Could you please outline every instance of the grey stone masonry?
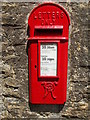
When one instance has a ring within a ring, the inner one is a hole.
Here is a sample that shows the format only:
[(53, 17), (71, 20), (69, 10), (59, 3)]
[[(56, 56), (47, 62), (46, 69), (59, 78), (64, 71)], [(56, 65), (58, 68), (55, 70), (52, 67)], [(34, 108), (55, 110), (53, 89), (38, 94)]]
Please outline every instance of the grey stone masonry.
[[(0, 30), (0, 36), (2, 36), (2, 39), (0, 43), (0, 76), (0, 118), (3, 120), (11, 118), (25, 118), (30, 119), (30, 118), (34, 119), (45, 118), (51, 118), (52, 120), (56, 118), (59, 120), (89, 120), (90, 118), (90, 110), (89, 106), (90, 102), (89, 103), (90, 97), (90, 85), (89, 80), (90, 64), (89, 59), (90, 55), (88, 51), (90, 50), (89, 41), (90, 36), (89, 31), (90, 6), (90, 2), (63, 2), (65, 3), (60, 2), (56, 2), (56, 3), (61, 5), (68, 11), (71, 21), (70, 29), (69, 30), (70, 34), (69, 32), (68, 62), (68, 75), (67, 96), (67, 101), (62, 109), (58, 112), (59, 106), (49, 106), (50, 111), (44, 111), (43, 110), (47, 108), (47, 105), (43, 106), (42, 111), (40, 111), (41, 107), (40, 108), (37, 104), (35, 107), (36, 110), (32, 111), (30, 106), (29, 105), (28, 77), (28, 57), (26, 52), (27, 46), (27, 37), (28, 17), (32, 9), (36, 6), (40, 4), (40, 2), (9, 2), (6, 3), (4, 2), (1, 3), (2, 10), (0, 10), (1, 25)], [(52, 109), (53, 111), (50, 110)]]

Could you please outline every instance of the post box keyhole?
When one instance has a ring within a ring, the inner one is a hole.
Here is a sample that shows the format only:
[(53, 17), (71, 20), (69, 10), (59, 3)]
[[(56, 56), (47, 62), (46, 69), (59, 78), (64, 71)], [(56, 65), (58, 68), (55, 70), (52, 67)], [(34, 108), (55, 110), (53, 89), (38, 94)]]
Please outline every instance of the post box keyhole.
[(36, 64), (35, 67), (36, 68), (37, 68)]

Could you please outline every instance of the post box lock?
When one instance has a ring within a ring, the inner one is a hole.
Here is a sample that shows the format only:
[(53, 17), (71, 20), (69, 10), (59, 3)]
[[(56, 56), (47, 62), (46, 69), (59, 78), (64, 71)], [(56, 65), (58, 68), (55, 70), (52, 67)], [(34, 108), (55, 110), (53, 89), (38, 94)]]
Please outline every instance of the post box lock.
[(30, 15), (28, 20), (29, 32), (29, 36), (28, 40), (29, 44), (28, 49), (28, 56), (29, 76), (29, 99), (31, 103), (36, 104), (64, 104), (64, 102), (66, 102), (67, 82), (67, 71), (68, 51), (68, 37), (70, 21), (68, 14), (64, 8), (56, 4), (52, 3), (44, 3), (34, 8)]

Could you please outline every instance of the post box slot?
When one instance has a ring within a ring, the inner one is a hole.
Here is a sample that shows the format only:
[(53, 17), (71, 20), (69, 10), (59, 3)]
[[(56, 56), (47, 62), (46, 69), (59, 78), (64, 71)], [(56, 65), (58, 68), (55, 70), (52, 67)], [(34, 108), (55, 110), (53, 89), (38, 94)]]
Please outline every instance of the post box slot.
[(63, 31), (63, 26), (57, 26), (45, 27), (47, 26), (44, 27), (40, 26), (36, 26), (35, 28), (34, 35), (37, 36), (61, 36)]

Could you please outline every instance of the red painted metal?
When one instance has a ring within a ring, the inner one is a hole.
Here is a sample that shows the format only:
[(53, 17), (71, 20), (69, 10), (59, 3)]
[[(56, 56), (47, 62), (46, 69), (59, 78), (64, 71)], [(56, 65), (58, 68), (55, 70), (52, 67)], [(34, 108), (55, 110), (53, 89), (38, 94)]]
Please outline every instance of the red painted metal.
[[(31, 13), (28, 20), (29, 30), (29, 35), (30, 35), (28, 39), (29, 44), (28, 49), (28, 56), (29, 74), (29, 99), (30, 103), (37, 104), (64, 104), (65, 101), (66, 103), (67, 84), (67, 70), (68, 52), (68, 37), (69, 31), (70, 19), (67, 12), (66, 11), (63, 7), (53, 3), (45, 3), (36, 7)], [(57, 44), (57, 72), (56, 76), (41, 76), (40, 73), (40, 46), (42, 43), (46, 44), (53, 43)]]

